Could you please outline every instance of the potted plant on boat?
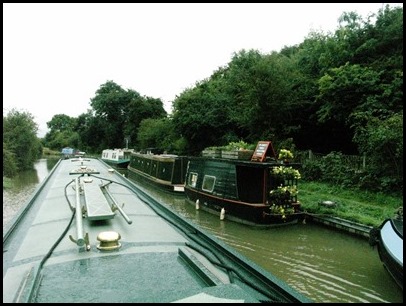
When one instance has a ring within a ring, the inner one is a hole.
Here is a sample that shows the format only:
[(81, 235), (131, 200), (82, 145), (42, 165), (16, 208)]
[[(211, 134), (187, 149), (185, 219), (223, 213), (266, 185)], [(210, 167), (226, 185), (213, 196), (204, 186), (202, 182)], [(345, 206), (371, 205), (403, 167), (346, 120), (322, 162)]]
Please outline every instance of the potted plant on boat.
[(269, 196), (270, 210), (271, 214), (277, 215), (281, 215), (282, 219), (285, 220), (287, 214), (294, 213), (299, 206), (300, 205), (297, 201), (298, 188), (297, 187), (297, 180), (301, 178), (301, 174), (298, 170), (291, 167), (282, 166), (272, 167), (272, 178), (273, 182), (277, 187), (271, 190)]
[(291, 205), (292, 201), (292, 192), (295, 192), (297, 195), (297, 190), (296, 186), (280, 186), (271, 191), (269, 199), (271, 204), (270, 209), (270, 213), (273, 215), (279, 215), (284, 221), (286, 218), (286, 216), (295, 212), (294, 207)]
[(219, 158), (221, 157), (221, 147), (220, 147), (212, 146), (214, 147), (209, 147), (205, 148), (202, 152), (202, 156), (204, 157)]
[(293, 153), (289, 150), (285, 149), (281, 149), (279, 153), (278, 158), (279, 160), (283, 160), (284, 163), (289, 163), (291, 159), (295, 158), (294, 157)]
[(254, 152), (253, 148), (254, 149), (255, 145), (249, 144), (243, 141), (238, 141), (240, 142), (231, 142), (227, 145), (223, 147), (222, 148), (222, 158), (238, 159), (243, 160), (250, 160)]

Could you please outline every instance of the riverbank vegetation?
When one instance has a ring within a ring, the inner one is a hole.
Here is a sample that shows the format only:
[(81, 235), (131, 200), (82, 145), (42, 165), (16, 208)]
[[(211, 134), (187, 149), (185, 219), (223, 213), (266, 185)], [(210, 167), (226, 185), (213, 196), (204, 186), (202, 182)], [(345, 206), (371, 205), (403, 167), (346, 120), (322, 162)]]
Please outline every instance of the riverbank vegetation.
[[(299, 191), (298, 198), (302, 204), (302, 210), (312, 214), (338, 217), (371, 226), (379, 226), (384, 219), (394, 216), (399, 207), (403, 207), (403, 198), (402, 187), (395, 191), (393, 188), (381, 189), (376, 187), (377, 181), (374, 177), (373, 173), (366, 164), (366, 159), (355, 156), (345, 156), (339, 152), (332, 152), (326, 155), (316, 157), (305, 152), (301, 152), (299, 155), (301, 162), (300, 172), (303, 179), (299, 182)], [(323, 201), (329, 201), (332, 205), (323, 205)]]
[(53, 157), (57, 156), (60, 157), (61, 155), (61, 151), (53, 150), (49, 149), (51, 148), (43, 147), (42, 155), (45, 157), (51, 156)]
[[(403, 197), (393, 195), (389, 195), (379, 192), (362, 191), (358, 189), (346, 189), (339, 186), (325, 183), (315, 182), (310, 182), (302, 181), (300, 185), (298, 198), (300, 199), (302, 211), (321, 216), (328, 216), (337, 217), (370, 226), (378, 226), (382, 223), (384, 219), (394, 216), (399, 208), (403, 206)], [(323, 205), (323, 201), (331, 201), (332, 205)]]
[(42, 154), (42, 145), (36, 134), (37, 134), (38, 126), (34, 121), (33, 115), (26, 111), (20, 111), (16, 109), (12, 109), (6, 116), (3, 116), (3, 177), (14, 177), (18, 172), (33, 168), (34, 163)]

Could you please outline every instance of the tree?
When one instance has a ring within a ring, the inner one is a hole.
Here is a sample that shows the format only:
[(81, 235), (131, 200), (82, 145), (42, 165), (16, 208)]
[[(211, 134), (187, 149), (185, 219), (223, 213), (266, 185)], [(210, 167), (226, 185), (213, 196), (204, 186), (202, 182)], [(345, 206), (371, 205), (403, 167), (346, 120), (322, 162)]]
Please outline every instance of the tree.
[(51, 132), (54, 131), (71, 131), (75, 128), (76, 120), (76, 119), (67, 115), (63, 114), (57, 114), (52, 117), (51, 121), (47, 122), (47, 125)]
[(374, 95), (379, 87), (380, 82), (379, 73), (367, 67), (362, 67), (359, 65), (351, 65), (348, 63), (338, 68), (332, 68), (328, 73), (319, 79), (319, 94), (317, 98), (320, 104), (320, 108), (317, 112), (319, 121), (324, 122), (329, 120), (333, 120), (339, 124), (344, 125), (349, 125), (348, 119), (352, 112), (365, 103), (367, 103), (368, 97)]
[(129, 138), (133, 140), (131, 146), (134, 147), (141, 146), (139, 147), (143, 148), (143, 144), (137, 142), (139, 129), (141, 122), (145, 119), (159, 119), (167, 117), (167, 113), (164, 108), (162, 100), (150, 97), (143, 97), (139, 95), (136, 91), (132, 90), (128, 90), (128, 93), (131, 97), (126, 114), (126, 120), (124, 130), (124, 135)]
[(64, 114), (58, 114), (53, 116), (51, 120), (47, 124), (49, 131), (44, 138), (45, 143), (49, 148), (60, 151), (64, 147), (73, 147), (77, 148), (80, 142), (78, 133), (75, 131), (77, 123), (77, 119)]
[(187, 140), (188, 148), (188, 154), (195, 155), (207, 146), (224, 144), (222, 139), (230, 133), (230, 122), (227, 111), (229, 103), (226, 95), (222, 90), (223, 86), (220, 84), (224, 81), (219, 80), (220, 76), (215, 76), (208, 80), (204, 80), (197, 83), (195, 88), (186, 89), (182, 94), (175, 99), (174, 104), (174, 111), (172, 117), (175, 130), (179, 135)]
[(139, 93), (131, 89), (125, 90), (112, 81), (108, 81), (99, 88), (96, 92), (96, 96), (90, 100), (96, 118), (100, 119), (99, 122), (102, 123), (97, 134), (104, 133), (104, 139), (105, 147), (116, 148), (125, 146), (125, 137), (129, 137), (132, 139), (137, 139), (137, 133), (140, 122), (144, 119), (149, 118), (161, 118), (167, 115), (163, 107), (162, 100), (149, 97), (141, 97)]
[(294, 64), (289, 57), (273, 52), (267, 55), (262, 55), (252, 50), (248, 52), (242, 51), (234, 56), (230, 64), (225, 77), (227, 81), (227, 91), (231, 97), (232, 103), (229, 113), (233, 122), (248, 133), (243, 137), (249, 142), (254, 142), (260, 139), (266, 139), (272, 135), (274, 137), (283, 138), (290, 134), (292, 130), (296, 128), (292, 123), (295, 116), (294, 108), (296, 102), (294, 93), (291, 89), (295, 83), (294, 81), (297, 77), (297, 72)]
[[(36, 134), (38, 130), (38, 126), (34, 121), (33, 117), (28, 111), (20, 111), (14, 108), (3, 118), (3, 175), (4, 173), (4, 163), (15, 163), (15, 167), (10, 165), (8, 169), (16, 169), (19, 171), (30, 169), (32, 169), (35, 161), (42, 155), (42, 145)], [(8, 171), (9, 174), (16, 173), (13, 171)]]
[[(403, 190), (403, 111), (392, 115), (383, 120), (373, 116), (367, 118), (363, 118), (366, 123), (363, 128), (358, 128), (354, 137), (359, 146), (359, 151), (368, 157), (367, 170), (361, 184), (370, 190), (393, 191), (399, 192)], [(366, 116), (364, 112), (357, 115)], [(360, 121), (362, 118), (358, 117)]]
[(16, 157), (14, 153), (8, 149), (7, 150), (7, 146), (8, 145), (3, 142), (3, 176), (11, 178), (11, 177), (15, 176), (18, 172)]
[(132, 95), (123, 89), (118, 85), (112, 81), (107, 81), (104, 85), (103, 83), (96, 92), (96, 96), (92, 98), (90, 103), (95, 113), (95, 117), (99, 118), (101, 123), (100, 129), (104, 134), (106, 147), (115, 148), (123, 147), (124, 139), (124, 126), (127, 118), (126, 114), (128, 109), (129, 102), (131, 101)]

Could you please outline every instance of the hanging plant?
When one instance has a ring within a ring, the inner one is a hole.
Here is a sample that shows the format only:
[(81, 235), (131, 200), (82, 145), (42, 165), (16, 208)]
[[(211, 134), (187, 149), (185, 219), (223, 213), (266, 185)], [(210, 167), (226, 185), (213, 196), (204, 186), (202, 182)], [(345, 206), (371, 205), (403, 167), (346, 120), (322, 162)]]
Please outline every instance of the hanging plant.
[(300, 179), (301, 177), (300, 171), (291, 167), (281, 166), (278, 167), (273, 167), (272, 169), (272, 173), (274, 176), (278, 176), (286, 180)]
[(280, 186), (270, 191), (270, 197), (269, 197), (271, 205), (284, 205), (289, 204), (290, 200), (290, 193), (287, 187), (288, 186)]

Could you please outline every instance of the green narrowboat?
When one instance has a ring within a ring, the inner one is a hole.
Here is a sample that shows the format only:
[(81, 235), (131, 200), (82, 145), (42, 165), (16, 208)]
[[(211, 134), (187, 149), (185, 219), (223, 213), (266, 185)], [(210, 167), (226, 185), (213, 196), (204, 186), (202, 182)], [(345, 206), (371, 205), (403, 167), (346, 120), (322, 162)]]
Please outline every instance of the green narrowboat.
[(276, 158), (271, 142), (258, 142), (257, 149), (253, 152), (250, 160), (242, 160), (235, 158), (191, 157), (188, 164), (185, 186), (185, 194), (188, 202), (196, 206), (196, 209), (201, 209), (219, 215), (221, 219), (226, 219), (250, 225), (261, 226), (276, 226), (296, 223), (302, 215), (300, 211), (300, 203), (297, 199), (297, 183), (300, 176), (299, 170), (300, 164), (296, 163), (286, 164)]
[(170, 154), (161, 154), (143, 153), (133, 152), (130, 157), (130, 162), (128, 166), (128, 177), (133, 180), (139, 182), (149, 183), (171, 192), (176, 193), (184, 193), (184, 187), (187, 163), (189, 157)]

